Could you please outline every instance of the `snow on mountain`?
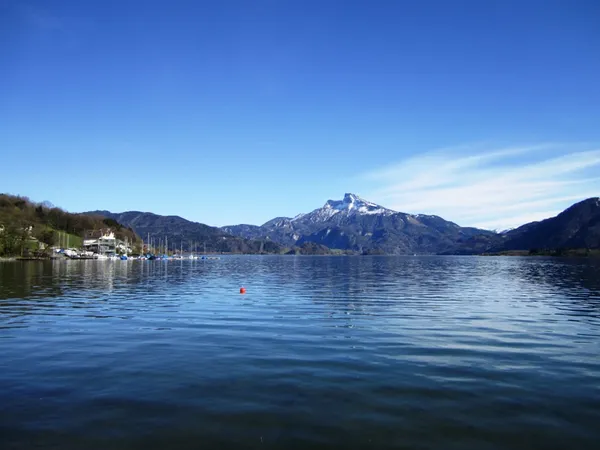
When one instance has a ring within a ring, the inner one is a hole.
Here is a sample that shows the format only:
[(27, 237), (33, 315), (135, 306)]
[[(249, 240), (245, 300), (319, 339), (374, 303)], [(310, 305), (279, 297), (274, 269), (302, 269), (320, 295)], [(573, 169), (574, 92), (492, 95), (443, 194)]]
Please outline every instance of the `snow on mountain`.
[(437, 216), (420, 215), (418, 216), (394, 211), (363, 199), (354, 194), (346, 193), (341, 200), (328, 200), (322, 207), (305, 214), (301, 214), (293, 218), (277, 217), (259, 227), (237, 226), (224, 228), (228, 233), (249, 238), (267, 238), (287, 247), (299, 246), (309, 243), (321, 245), (334, 249), (368, 253), (372, 251), (394, 254), (434, 253), (452, 251), (461, 242), (483, 233), (485, 238), (473, 242), (467, 250), (473, 252), (482, 251), (489, 246), (487, 242), (492, 238), (490, 232), (468, 228), (462, 228)]
[(498, 234), (503, 235), (504, 235), (516, 229), (515, 227), (510, 227), (512, 228), (509, 228), (499, 231)]
[(365, 200), (354, 194), (346, 193), (342, 200), (328, 200), (323, 207), (315, 210), (310, 213), (297, 216), (294, 220), (300, 219), (314, 223), (321, 222), (325, 222), (331, 219), (335, 216), (368, 215), (380, 214), (383, 215), (389, 215), (396, 214), (396, 212), (371, 202)]

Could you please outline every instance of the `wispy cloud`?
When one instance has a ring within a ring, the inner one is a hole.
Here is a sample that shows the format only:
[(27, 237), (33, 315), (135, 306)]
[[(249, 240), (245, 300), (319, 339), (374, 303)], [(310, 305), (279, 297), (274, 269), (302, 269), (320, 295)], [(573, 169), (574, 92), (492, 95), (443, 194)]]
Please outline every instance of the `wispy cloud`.
[(600, 149), (589, 148), (571, 152), (565, 145), (544, 144), (532, 146), (522, 146), (505, 148), (475, 147), (456, 147), (432, 152), (409, 158), (395, 165), (368, 173), (364, 177), (371, 186), (369, 197), (381, 204), (403, 212), (435, 214), (463, 225), (494, 229), (506, 229), (554, 215), (576, 201), (600, 195), (600, 171)]

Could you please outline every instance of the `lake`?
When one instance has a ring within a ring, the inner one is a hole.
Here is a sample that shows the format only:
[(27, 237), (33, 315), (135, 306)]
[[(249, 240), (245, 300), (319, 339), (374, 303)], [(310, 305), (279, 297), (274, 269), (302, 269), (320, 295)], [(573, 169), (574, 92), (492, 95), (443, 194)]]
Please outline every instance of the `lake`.
[(220, 260), (132, 261), (0, 262), (0, 449), (43, 448), (70, 449), (329, 448), (507, 449), (598, 448), (600, 441), (600, 260), (498, 257), (352, 257), (224, 256)]

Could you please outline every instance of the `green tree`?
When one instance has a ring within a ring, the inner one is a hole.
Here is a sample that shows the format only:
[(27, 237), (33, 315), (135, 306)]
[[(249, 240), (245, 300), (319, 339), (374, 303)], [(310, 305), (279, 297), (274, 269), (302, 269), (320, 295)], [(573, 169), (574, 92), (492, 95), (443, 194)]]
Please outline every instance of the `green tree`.
[(55, 243), (56, 240), (54, 231), (50, 229), (44, 229), (38, 234), (37, 239), (41, 242), (45, 244), (47, 248), (48, 248), (52, 247)]
[(3, 256), (13, 256), (18, 254), (20, 250), (20, 242), (19, 231), (14, 225), (10, 224), (6, 225), (0, 234), (0, 251)]

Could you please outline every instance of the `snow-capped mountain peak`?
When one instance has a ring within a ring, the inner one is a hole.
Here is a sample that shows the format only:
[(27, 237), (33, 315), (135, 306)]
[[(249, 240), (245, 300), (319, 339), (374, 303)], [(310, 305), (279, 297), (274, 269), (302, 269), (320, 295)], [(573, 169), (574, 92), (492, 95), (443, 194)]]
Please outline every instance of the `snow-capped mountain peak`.
[(395, 213), (395, 212), (376, 204), (363, 199), (357, 195), (349, 193), (346, 193), (342, 201), (330, 200), (324, 205), (324, 209), (333, 209), (339, 211), (347, 211), (348, 213), (371, 214), (376, 214)]
[(367, 215), (380, 214), (386, 215), (395, 214), (396, 212), (376, 204), (363, 199), (357, 195), (350, 193), (346, 193), (342, 200), (328, 200), (323, 207), (305, 215), (301, 215), (302, 220), (307, 220), (311, 222), (321, 222), (329, 220), (335, 216)]

